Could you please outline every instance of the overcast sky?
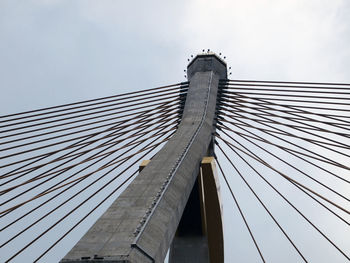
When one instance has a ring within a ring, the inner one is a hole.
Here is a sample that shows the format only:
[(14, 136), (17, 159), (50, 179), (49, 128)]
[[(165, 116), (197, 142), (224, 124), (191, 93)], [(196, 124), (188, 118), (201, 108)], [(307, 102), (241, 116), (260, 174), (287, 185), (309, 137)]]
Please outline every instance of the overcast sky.
[(278, 80), (344, 82), (350, 83), (350, 0), (221, 0), (213, 1), (205, 0), (149, 1), (86, 0), (0, 0), (0, 115), (82, 100), (111, 95), (185, 81), (184, 72), (189, 57), (209, 48), (216, 53), (221, 52), (227, 57), (226, 61), (232, 68), (232, 79)]
[(114, 94), (132, 90), (152, 87), (184, 80), (183, 71), (191, 54), (195, 54), (204, 48), (223, 53), (232, 69), (233, 78), (321, 81), (337, 82), (341, 81), (350, 82), (349, 70), (350, 66), (350, 25), (349, 21), (350, 3), (345, 0), (306, 0), (206, 1), (162, 1), (68, 0), (34, 0), (30, 1), (0, 0), (0, 85), (1, 89), (0, 110), (2, 114)]

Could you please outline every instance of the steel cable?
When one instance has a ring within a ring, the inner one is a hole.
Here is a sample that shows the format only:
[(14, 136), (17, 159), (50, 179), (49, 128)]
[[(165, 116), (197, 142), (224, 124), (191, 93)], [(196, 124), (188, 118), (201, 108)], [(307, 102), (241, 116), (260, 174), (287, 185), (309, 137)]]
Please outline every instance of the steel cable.
[(182, 85), (183, 86), (188, 86), (186, 81), (181, 83), (159, 87), (132, 92), (109, 96), (100, 98), (88, 100), (72, 103), (65, 104), (51, 107), (28, 111), (12, 114), (1, 116), (0, 117), (1, 118), (6, 118), (10, 117), (15, 116), (32, 113), (42, 111), (60, 108), (64, 107), (68, 107), (76, 105), (91, 102), (108, 99), (120, 97), (125, 96), (136, 94), (148, 92), (156, 90), (160, 90), (166, 88), (177, 87), (178, 85), (180, 89)]
[[(339, 176), (331, 171), (320, 166), (302, 157), (303, 156), (304, 156), (315, 159), (315, 160), (324, 162), (324, 160), (318, 158), (289, 148), (273, 143), (270, 141), (242, 127), (241, 128), (242, 123), (235, 123), (222, 119), (218, 122), (221, 122), (229, 124), (236, 126), (240, 126), (239, 129), (241, 129), (250, 134), (250, 135), (246, 134), (236, 131), (231, 131), (242, 137), (245, 137), (253, 139), (264, 143), (281, 149), (305, 162), (309, 163), (317, 168), (322, 170), (343, 181), (350, 184), (350, 181), (345, 179), (344, 178)], [(254, 126), (250, 125), (242, 125), (250, 128), (254, 128)], [(225, 125), (226, 129), (232, 130), (226, 126)], [(328, 163), (332, 165), (334, 164), (327, 162)]]
[[(21, 253), (49, 231), (52, 229), (71, 214), (84, 204), (93, 197), (99, 192), (112, 182), (115, 180), (126, 171), (132, 167), (135, 163), (139, 161), (152, 151), (152, 149), (151, 149), (126, 168), (116, 176), (113, 179), (102, 186), (96, 191), (73, 209), (67, 213), (48, 228), (34, 239), (13, 255), (9, 258), (7, 262), (11, 260)], [(45, 254), (61, 240), (79, 224), (89, 215), (95, 210), (104, 202), (114, 193), (120, 188), (116, 188), (96, 206), (86, 215), (67, 232), (56, 242), (46, 251), (37, 259), (39, 259)], [(116, 166), (109, 171), (106, 173), (109, 173), (116, 169)]]
[[(274, 168), (267, 165), (265, 161), (253, 154), (251, 150), (244, 146), (236, 140), (234, 139), (225, 132), (223, 130), (223, 133), (229, 137), (232, 140), (238, 144), (243, 148), (247, 150), (245, 151), (241, 149), (229, 142), (222, 138), (219, 139), (223, 140), (227, 144), (230, 146), (234, 147), (240, 151), (254, 159), (259, 158), (259, 162), (273, 170), (277, 173), (279, 174), (286, 179), (301, 191), (307, 195), (339, 219), (348, 225), (350, 225), (350, 223), (338, 214), (326, 206), (303, 189), (304, 188), (324, 200), (341, 210), (349, 214), (349, 211), (331, 201), (324, 197), (318, 194), (314, 191), (302, 185), (296, 181), (278, 171)], [(275, 154), (274, 156), (270, 151), (265, 150), (267, 149), (262, 148), (264, 151), (272, 155), (276, 158), (277, 158)], [(247, 140), (248, 142), (253, 144), (257, 145), (249, 140)], [(250, 153), (249, 155), (246, 151)], [(251, 156), (254, 155), (254, 157)]]
[(259, 254), (262, 261), (265, 262), (265, 260), (259, 247), (252, 232), (244, 215), (236, 198), (233, 192), (225, 174), (216, 156), (215, 155), (215, 159), (216, 161), (227, 186), (236, 205), (242, 218), (249, 233)]
[[(350, 257), (346, 255), (344, 251), (343, 251), (326, 235), (314, 224), (298, 209), (286, 198), (279, 192), (273, 188), (290, 206), (294, 208), (294, 210), (304, 218), (317, 232), (321, 235), (335, 248), (345, 257), (350, 261)], [(272, 169), (273, 169), (273, 167), (269, 165), (258, 157), (253, 157), (251, 156), (255, 154), (250, 155), (244, 152), (246, 154), (252, 158), (258, 161), (264, 165)], [(241, 156), (231, 147), (234, 147), (239, 150), (242, 151), (242, 150), (235, 146), (229, 143), (220, 137), (217, 138), (219, 138), (226, 143), (227, 146), (239, 156)], [(271, 187), (270, 183), (264, 179), (264, 181), (268, 183)], [(291, 183), (296, 183), (296, 181), (292, 180)], [(222, 150), (220, 151), (225, 155), (226, 155)], [(259, 176), (261, 175), (259, 172)], [(219, 144), (218, 147), (220, 147)], [(301, 186), (301, 184), (298, 185)]]
[[(288, 143), (305, 151), (310, 152), (310, 150), (298, 144), (296, 144), (279, 136), (274, 135), (273, 133), (276, 133), (276, 131), (275, 127), (272, 126), (265, 123), (262, 124), (270, 128), (275, 132), (271, 133), (270, 132), (265, 130), (264, 132), (278, 139)], [(328, 161), (334, 165), (335, 165), (344, 169), (350, 170), (350, 167), (347, 166), (339, 163), (334, 160), (328, 158), (315, 152), (312, 152), (312, 154), (317, 156)], [(243, 115), (238, 113), (234, 113), (239, 116), (243, 119), (245, 119), (247, 118)], [(289, 136), (294, 138), (298, 138), (299, 137), (289, 133)], [(301, 139), (307, 141), (309, 141), (306, 139), (301, 137), (298, 139)], [(282, 134), (283, 134), (286, 132), (284, 131), (279, 129)], [(231, 116), (227, 115), (225, 115), (229, 117)], [(257, 122), (261, 124), (261, 123), (257, 121)], [(324, 146), (323, 146), (324, 148), (326, 147)]]
[(238, 169), (233, 163), (223, 150), (217, 142), (216, 145), (220, 150), (220, 151), (225, 157), (229, 162), (233, 168), (241, 178), (255, 197), (257, 199), (264, 209), (268, 214), (284, 235), (290, 243), (292, 245), (303, 260), (304, 262), (308, 262), (307, 261), (304, 256), (282, 227), (266, 206), (261, 199), (256, 193), (246, 180)]
[[(0, 205), (3, 205), (34, 189), (49, 181), (53, 179), (70, 169), (76, 166), (77, 165), (74, 165), (60, 172), (52, 177), (49, 178), (44, 181), (37, 184), (37, 185), (30, 187), (32, 188), (27, 189), (24, 191), (22, 191), (16, 195), (8, 199)], [(138, 131), (134, 133), (136, 135), (128, 136), (131, 138), (137, 136), (139, 136), (139, 138), (145, 135), (145, 134), (149, 134), (150, 131), (144, 132), (140, 134)], [(97, 162), (98, 162), (109, 156), (110, 155), (108, 155), (96, 161)], [(108, 147), (107, 149), (111, 148), (115, 146), (118, 142), (115, 143), (115, 144)], [(71, 175), (63, 181), (68, 180), (66, 179), (70, 178), (76, 174), (75, 172), (73, 175)], [(95, 155), (96, 155), (106, 150), (106, 149), (104, 149), (99, 152), (94, 154)], [(33, 180), (32, 179), (26, 182), (24, 184), (33, 182)], [(19, 186), (21, 186), (21, 183), (20, 185), (16, 185), (13, 189), (8, 189), (11, 190), (12, 190), (18, 187)], [(1, 212), (0, 213), (0, 218), (1, 218), (4, 211), (3, 211)], [(42, 176), (38, 179), (44, 178), (44, 176)], [(168, 126), (166, 126), (162, 128), (166, 128), (169, 126), (167, 125)], [(5, 193), (3, 192), (1, 192), (1, 195)], [(143, 129), (147, 129), (149, 127), (147, 127)], [(120, 140), (119, 142), (122, 141), (124, 140)]]
[[(53, 200), (60, 195), (73, 187), (83, 180), (87, 179), (86, 178), (85, 176), (81, 181), (75, 183), (67, 188), (63, 189), (63, 190), (44, 202), (25, 214), (18, 218), (14, 221), (2, 228), (1, 231), (2, 231), (15, 223), (22, 219), (26, 216), (33, 212), (47, 203), (52, 200)], [(103, 178), (103, 176), (101, 176), (84, 188), (85, 189), (86, 189), (97, 182)], [(116, 158), (118, 158), (127, 153), (131, 151), (137, 147), (139, 145), (135, 145), (135, 146), (131, 148), (127, 151), (117, 156)], [(59, 207), (66, 203), (73, 198), (79, 194), (82, 190), (80, 192), (75, 194), (74, 196), (70, 198), (65, 200), (66, 201), (59, 206)], [(157, 139), (153, 140), (147, 144), (144, 148), (148, 147), (150, 145), (159, 138), (155, 138)], [(59, 208), (57, 206), (53, 211)], [(172, 134), (171, 134), (167, 137), (169, 138)], [(118, 166), (119, 167), (121, 164), (118, 165)], [(2, 244), (0, 247), (3, 246)], [(125, 159), (124, 163), (126, 161)], [(165, 129), (164, 127), (163, 130)], [(161, 134), (160, 137), (162, 136)], [(76, 174), (78, 173), (77, 171)]]

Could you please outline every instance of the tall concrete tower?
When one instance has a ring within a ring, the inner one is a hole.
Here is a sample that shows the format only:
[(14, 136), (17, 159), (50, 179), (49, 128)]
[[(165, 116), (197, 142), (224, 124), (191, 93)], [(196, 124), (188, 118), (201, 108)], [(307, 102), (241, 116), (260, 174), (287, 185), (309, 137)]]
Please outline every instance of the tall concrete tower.
[(189, 87), (182, 119), (177, 131), (167, 143), (142, 170), (136, 178), (88, 231), (64, 258), (61, 262), (69, 263), (78, 262), (163, 262), (170, 247), (170, 262), (223, 262), (223, 234), (221, 218), (221, 208), (214, 160), (210, 157), (212, 153), (212, 141), (219, 80), (227, 78), (226, 63), (213, 53), (198, 54), (189, 64), (187, 71)]

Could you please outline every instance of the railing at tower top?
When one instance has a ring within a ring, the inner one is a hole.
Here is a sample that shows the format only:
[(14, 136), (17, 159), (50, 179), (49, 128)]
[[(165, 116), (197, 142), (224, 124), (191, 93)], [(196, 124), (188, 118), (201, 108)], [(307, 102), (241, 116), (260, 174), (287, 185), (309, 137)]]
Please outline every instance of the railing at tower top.
[[(217, 123), (215, 152), (223, 180), (229, 188), (224, 188), (225, 219), (237, 223), (225, 222), (225, 233), (242, 229), (234, 234), (225, 255), (227, 261), (239, 260), (238, 249), (241, 241), (249, 247), (241, 251), (241, 256), (252, 261), (276, 261), (287, 258), (291, 261), (317, 262), (324, 261), (344, 262), (349, 259), (349, 195), (350, 183), (349, 150), (350, 84), (231, 80), (221, 80), (217, 114)], [(19, 262), (41, 260), (45, 262), (55, 254), (63, 256), (85, 231), (135, 176), (139, 160), (151, 158), (177, 128), (183, 98), (187, 91), (187, 82), (177, 85), (139, 92), (4, 116), (0, 120), (1, 212), (1, 261)], [(245, 225), (247, 232), (238, 226)], [(311, 249), (318, 247), (317, 253)]]

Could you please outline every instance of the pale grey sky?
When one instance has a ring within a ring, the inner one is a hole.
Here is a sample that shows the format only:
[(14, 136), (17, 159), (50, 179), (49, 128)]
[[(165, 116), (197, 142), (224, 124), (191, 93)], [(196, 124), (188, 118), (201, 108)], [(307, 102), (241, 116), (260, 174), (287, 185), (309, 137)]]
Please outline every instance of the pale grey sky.
[(350, 28), (349, 21), (350, 3), (345, 0), (319, 1), (313, 0), (300, 0), (278, 1), (273, 0), (253, 1), (131, 1), (51, 0), (13, 1), (0, 0), (0, 82), (2, 91), (0, 112), (7, 113), (83, 99), (119, 93), (129, 90), (156, 86), (184, 80), (183, 71), (191, 54), (196, 54), (205, 47), (226, 55), (228, 64), (232, 67), (233, 78), (333, 81), (349, 81), (349, 44)]
[[(244, 79), (344, 82), (350, 83), (350, 2), (346, 0), (222, 0), (212, 1), (206, 0), (170, 1), (152, 0), (146, 1), (88, 0), (0, 0), (0, 115), (105, 96), (185, 81), (183, 70), (187, 67), (187, 58), (209, 47), (213, 52), (222, 52), (227, 58), (228, 65), (232, 67), (232, 79)], [(238, 235), (239, 239), (226, 238), (225, 245), (227, 263), (237, 258), (237, 262), (259, 262), (245, 229), (233, 229), (233, 223), (240, 220), (227, 193), (222, 192), (229, 205), (224, 206), (225, 230), (230, 237)], [(275, 248), (277, 254), (271, 258), (272, 262), (296, 262), (293, 256), (287, 258), (282, 249)], [(255, 226), (266, 234), (266, 226), (256, 217)], [(271, 229), (271, 240), (279, 240)], [(334, 258), (335, 262), (346, 262), (341, 258)], [(271, 249), (272, 244), (265, 243), (266, 249)], [(312, 249), (318, 249), (309, 243), (304, 243)], [(248, 218), (254, 218), (254, 211), (249, 213)], [(57, 256), (57, 260), (66, 254), (62, 252)], [(329, 255), (326, 262), (333, 257)]]

